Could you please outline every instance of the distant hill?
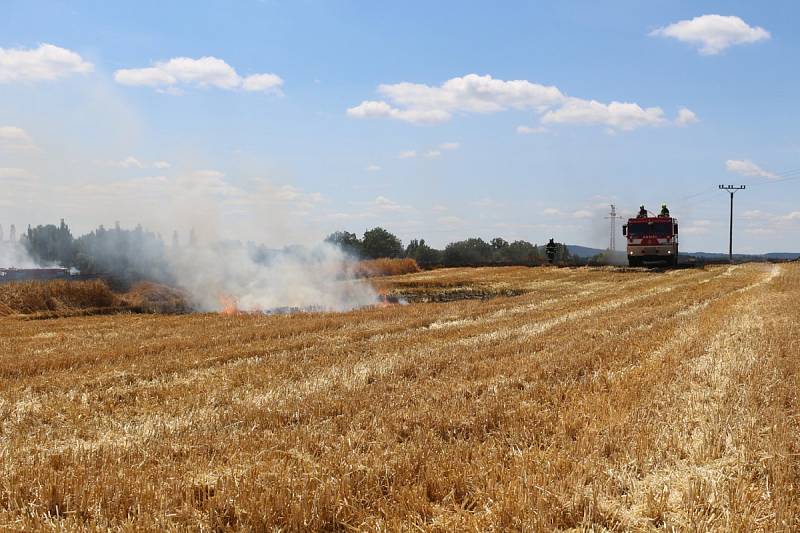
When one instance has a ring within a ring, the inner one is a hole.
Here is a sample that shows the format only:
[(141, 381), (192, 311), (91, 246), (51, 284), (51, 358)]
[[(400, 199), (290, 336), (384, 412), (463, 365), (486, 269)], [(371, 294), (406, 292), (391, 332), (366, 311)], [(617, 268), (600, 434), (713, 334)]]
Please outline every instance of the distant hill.
[[(772, 252), (764, 254), (734, 254), (734, 260), (791, 260), (800, 259), (800, 252), (791, 253), (789, 252)], [(566, 245), (571, 254), (580, 258), (590, 258), (607, 250), (577, 245)], [(729, 257), (727, 253), (706, 252), (681, 252), (680, 256), (692, 256), (699, 259), (714, 260), (725, 260)]]
[(793, 260), (800, 259), (800, 253), (793, 253), (775, 252), (771, 252), (764, 255), (769, 259), (788, 260)]
[[(776, 252), (771, 252), (764, 254), (733, 254), (734, 260), (794, 260), (800, 258), (800, 253)], [(681, 255), (688, 255), (703, 259), (714, 260), (723, 260), (728, 258), (728, 253), (722, 253), (696, 252), (684, 253), (682, 251)]]
[(607, 250), (603, 249), (594, 248), (578, 245), (567, 245), (567, 248), (570, 254), (582, 258), (590, 258), (598, 254), (605, 252)]

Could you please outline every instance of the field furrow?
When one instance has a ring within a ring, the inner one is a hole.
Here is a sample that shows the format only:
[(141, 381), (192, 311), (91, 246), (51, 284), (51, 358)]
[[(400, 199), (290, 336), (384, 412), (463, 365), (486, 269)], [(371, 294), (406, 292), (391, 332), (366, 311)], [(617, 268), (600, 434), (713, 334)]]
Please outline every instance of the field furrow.
[(431, 271), (380, 280), (390, 292), (483, 291), (493, 297), (284, 316), (222, 315), (116, 315), (40, 320), (0, 317), (0, 457), (0, 523), (15, 529), (96, 527), (100, 528), (306, 530), (566, 530), (574, 528), (645, 531), (655, 529), (790, 531), (800, 526), (798, 374), (800, 267), (753, 264), (657, 273), (608, 269), (502, 268)]

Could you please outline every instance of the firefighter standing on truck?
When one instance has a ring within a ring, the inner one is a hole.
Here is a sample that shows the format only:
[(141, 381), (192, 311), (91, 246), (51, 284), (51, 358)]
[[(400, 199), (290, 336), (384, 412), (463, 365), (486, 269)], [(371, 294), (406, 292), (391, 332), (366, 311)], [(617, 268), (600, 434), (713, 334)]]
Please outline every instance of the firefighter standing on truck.
[(640, 208), (637, 218), (646, 218), (648, 217), (648, 213), (643, 204), (642, 206), (641, 204)]
[(659, 216), (662, 217), (668, 217), (670, 216), (669, 209), (668, 210), (666, 203), (662, 204), (660, 214)]

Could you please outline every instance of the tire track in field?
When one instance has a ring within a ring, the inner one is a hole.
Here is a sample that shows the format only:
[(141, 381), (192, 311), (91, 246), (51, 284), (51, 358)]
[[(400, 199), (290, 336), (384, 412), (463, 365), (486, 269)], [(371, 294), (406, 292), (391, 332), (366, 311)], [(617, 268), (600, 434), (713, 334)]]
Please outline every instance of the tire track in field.
[[(573, 311), (568, 311), (564, 314), (551, 319), (536, 323), (528, 324), (505, 330), (499, 330), (483, 333), (460, 340), (459, 344), (465, 346), (474, 346), (501, 341), (520, 336), (527, 338), (539, 335), (548, 331), (553, 328), (566, 323), (592, 317), (598, 314), (618, 309), (652, 297), (657, 295), (671, 292), (682, 287), (676, 284), (674, 280), (668, 280), (669, 285), (655, 287), (631, 296), (627, 296), (600, 303)], [(709, 277), (709, 281), (726, 274), (726, 270)], [(619, 289), (628, 291), (633, 288), (629, 285)], [(697, 282), (693, 280), (681, 279), (685, 286), (687, 281)]]
[[(719, 331), (712, 336), (703, 354), (684, 363), (682, 374), (663, 395), (674, 400), (678, 410), (669, 413), (673, 424), (666, 423), (658, 440), (665, 442), (689, 442), (688, 456), (674, 464), (655, 470), (641, 479), (629, 480), (634, 489), (626, 495), (625, 502), (603, 498), (603, 505), (613, 510), (631, 528), (645, 528), (653, 524), (647, 516), (647, 495), (666, 495), (665, 505), (673, 526), (692, 527), (691, 521), (673, 510), (682, 508), (682, 498), (686, 497), (690, 481), (700, 480), (712, 487), (724, 482), (736, 465), (738, 451), (731, 445), (729, 436), (719, 458), (708, 445), (716, 440), (720, 429), (714, 425), (722, 423), (716, 415), (723, 411), (723, 401), (728, 394), (734, 372), (745, 372), (757, 362), (759, 354), (759, 341), (764, 329), (764, 319), (760, 309), (767, 294), (757, 292), (751, 299), (737, 302)], [(683, 316), (698, 314), (714, 302), (760, 289), (774, 280), (781, 272), (780, 265), (774, 265), (760, 280), (689, 308)], [(651, 357), (657, 357), (686, 343), (700, 334), (697, 321), (690, 321), (688, 330), (652, 353)], [(684, 428), (690, 428), (690, 434), (671, 438), (672, 433), (679, 432)], [(725, 428), (732, 433), (741, 429), (724, 422)]]
[[(574, 280), (562, 280), (563, 286), (582, 290), (564, 295), (560, 295), (543, 300), (489, 311), (472, 317), (460, 318), (454, 321), (440, 320), (428, 326), (428, 329), (438, 329), (456, 326), (475, 325), (487, 326), (493, 324), (498, 325), (511, 322), (514, 315), (524, 314), (534, 311), (553, 309), (558, 303), (564, 306), (568, 304), (585, 305), (590, 296), (600, 293), (606, 293), (612, 295), (620, 291), (631, 291), (641, 286), (650, 284), (657, 285), (671, 283), (670, 279), (665, 276), (656, 278), (650, 277), (639, 277), (620, 284), (615, 284), (613, 278), (600, 281)], [(690, 276), (705, 276), (709, 271), (693, 271)], [(535, 291), (513, 298), (524, 299), (535, 295)], [(550, 281), (545, 280), (542, 286), (551, 286)], [(551, 283), (557, 287), (560, 283)]]

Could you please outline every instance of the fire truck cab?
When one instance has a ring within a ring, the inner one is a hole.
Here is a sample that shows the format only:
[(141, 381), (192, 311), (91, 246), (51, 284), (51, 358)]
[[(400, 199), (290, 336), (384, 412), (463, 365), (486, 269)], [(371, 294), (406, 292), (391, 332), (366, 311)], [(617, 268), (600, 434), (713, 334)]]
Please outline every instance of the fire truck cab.
[(629, 266), (641, 266), (647, 263), (658, 263), (673, 266), (678, 265), (678, 220), (670, 216), (646, 217), (641, 216), (628, 219), (627, 225), (623, 225), (623, 234), (627, 240), (627, 253)]

